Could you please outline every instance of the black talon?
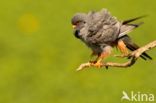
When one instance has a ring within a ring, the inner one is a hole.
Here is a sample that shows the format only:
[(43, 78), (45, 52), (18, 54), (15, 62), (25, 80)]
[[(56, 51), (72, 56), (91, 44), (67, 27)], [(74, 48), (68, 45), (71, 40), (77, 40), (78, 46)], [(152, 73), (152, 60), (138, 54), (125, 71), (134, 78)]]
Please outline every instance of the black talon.
[(108, 70), (108, 66), (104, 66), (106, 67), (106, 70)]

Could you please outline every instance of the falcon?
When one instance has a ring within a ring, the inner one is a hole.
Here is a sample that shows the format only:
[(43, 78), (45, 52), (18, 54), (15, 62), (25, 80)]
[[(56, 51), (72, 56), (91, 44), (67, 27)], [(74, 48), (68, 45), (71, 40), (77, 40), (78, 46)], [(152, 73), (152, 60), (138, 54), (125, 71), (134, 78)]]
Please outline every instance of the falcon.
[[(139, 27), (142, 23), (135, 24), (133, 23), (132, 22), (141, 18), (145, 16), (143, 16), (139, 17), (123, 21), (121, 21), (117, 20), (117, 18), (111, 15), (109, 11), (106, 9), (102, 9), (102, 10), (95, 12), (96, 11), (92, 11), (88, 13), (78, 13), (73, 16), (71, 20), (71, 23), (73, 27), (75, 37), (79, 39), (85, 43), (92, 51), (92, 55), (96, 55), (98, 57), (94, 60), (96, 61), (90, 61), (97, 67), (101, 67), (102, 65), (102, 60), (110, 55), (113, 47), (117, 47), (121, 52), (123, 55), (127, 55), (129, 53), (129, 49), (131, 51), (133, 51), (139, 48), (139, 46), (133, 42), (129, 36), (127, 34), (134, 30), (135, 28)], [(150, 59), (152, 59), (148, 54), (144, 52), (140, 57), (145, 60)]]

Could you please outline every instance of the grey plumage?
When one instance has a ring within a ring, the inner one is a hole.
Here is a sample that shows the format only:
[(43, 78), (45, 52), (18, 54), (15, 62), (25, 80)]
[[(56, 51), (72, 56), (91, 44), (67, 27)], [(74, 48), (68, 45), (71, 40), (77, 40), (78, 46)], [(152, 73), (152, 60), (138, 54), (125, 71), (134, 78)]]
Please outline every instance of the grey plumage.
[[(129, 24), (133, 21), (141, 18), (142, 17), (138, 17), (133, 19), (127, 20), (122, 22), (122, 21), (117, 20), (117, 18), (111, 15), (109, 11), (106, 9), (102, 9), (102, 10), (98, 12), (94, 12), (92, 11), (88, 13), (77, 13), (72, 19), (72, 23), (73, 25), (77, 25), (74, 31), (75, 36), (83, 41), (86, 45), (92, 49), (94, 53), (99, 54), (103, 52), (110, 52), (108, 48), (110, 48), (117, 45), (118, 40), (126, 35), (134, 29), (138, 27), (141, 23), (137, 24)], [(107, 47), (107, 51), (106, 49)], [(132, 50), (131, 48), (130, 50)], [(128, 43), (127, 44), (128, 46)]]
[[(83, 22), (84, 22), (83, 26), (81, 25), (82, 28), (79, 29), (79, 25), (76, 29), (75, 33), (79, 33), (79, 38), (88, 46), (95, 52), (97, 53), (97, 54), (102, 52), (106, 46), (113, 46), (113, 45), (115, 41), (118, 37), (120, 25), (120, 21), (119, 23), (118, 20), (109, 13), (106, 9), (103, 9), (99, 12), (90, 12), (84, 17)], [(79, 14), (77, 14), (73, 17), (72, 22), (73, 24), (74, 19), (77, 18), (82, 19), (82, 16), (80, 16), (80, 12)], [(76, 20), (79, 21), (81, 20)], [(81, 14), (83, 15), (85, 14)]]

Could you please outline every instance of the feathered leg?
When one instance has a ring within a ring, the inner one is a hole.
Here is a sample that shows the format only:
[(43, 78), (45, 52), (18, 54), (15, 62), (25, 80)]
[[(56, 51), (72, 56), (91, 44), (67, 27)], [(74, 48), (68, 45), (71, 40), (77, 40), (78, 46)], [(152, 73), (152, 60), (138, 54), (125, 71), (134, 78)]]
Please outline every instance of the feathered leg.
[[(122, 37), (118, 40), (120, 41), (121, 39), (125, 45), (129, 50), (133, 51), (138, 49), (140, 47), (138, 45), (134, 43), (128, 35), (126, 35)], [(140, 57), (145, 60), (148, 58), (148, 59), (152, 59), (145, 51)]]
[(100, 68), (101, 67), (103, 63), (102, 64), (102, 60), (110, 55), (111, 53), (112, 48), (110, 46), (106, 46), (103, 50), (103, 52), (99, 54), (96, 60), (95, 61), (97, 62), (93, 63), (94, 66)]
[(122, 40), (119, 40), (117, 46), (117, 47), (121, 52), (123, 55), (127, 55), (129, 53), (127, 48), (125, 44)]

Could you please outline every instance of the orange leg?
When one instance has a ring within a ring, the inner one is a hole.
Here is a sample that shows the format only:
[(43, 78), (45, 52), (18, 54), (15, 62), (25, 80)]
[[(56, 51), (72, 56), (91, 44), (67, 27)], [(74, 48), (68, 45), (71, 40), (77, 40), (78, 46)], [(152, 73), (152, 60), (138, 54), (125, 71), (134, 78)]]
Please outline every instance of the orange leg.
[(128, 54), (128, 50), (125, 44), (122, 40), (119, 40), (117, 46), (117, 47), (121, 52), (122, 53), (124, 54), (122, 55), (127, 55)]
[[(97, 56), (99, 55), (93, 51), (91, 55), (91, 59), (93, 56)], [(97, 59), (98, 57), (94, 60), (91, 60), (88, 62), (92, 63), (96, 63), (97, 61)]]
[(108, 47), (105, 47), (102, 53), (98, 55), (97, 59), (95, 60), (98, 61), (93, 64), (94, 66), (99, 68), (103, 65), (102, 60), (110, 55), (111, 53), (112, 48), (110, 46), (106, 46)]
[(103, 59), (109, 56), (109, 54), (110, 53), (105, 52), (101, 53), (97, 58), (96, 60), (97, 62), (93, 65), (96, 67), (100, 68), (101, 67), (103, 63), (102, 62)]

